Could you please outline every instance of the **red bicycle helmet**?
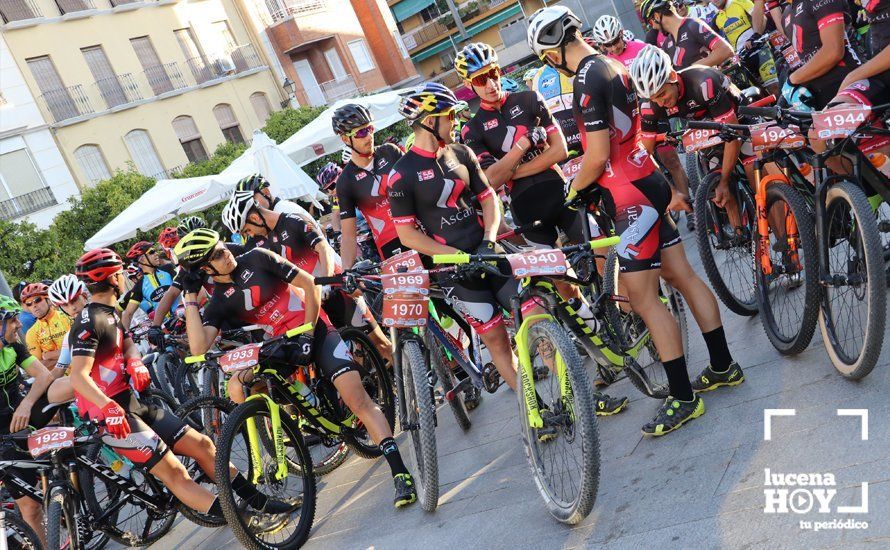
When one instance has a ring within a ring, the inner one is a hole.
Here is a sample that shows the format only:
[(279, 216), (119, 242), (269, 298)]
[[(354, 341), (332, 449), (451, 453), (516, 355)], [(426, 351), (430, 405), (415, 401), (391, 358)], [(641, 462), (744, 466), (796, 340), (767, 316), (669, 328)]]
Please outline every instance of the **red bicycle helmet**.
[(33, 297), (41, 296), (48, 297), (48, 286), (42, 283), (38, 282), (36, 283), (32, 283), (28, 285), (22, 290), (20, 298), (23, 304)]
[(119, 255), (111, 249), (105, 248), (99, 248), (90, 251), (81, 256), (77, 262), (75, 268), (75, 274), (82, 280), (90, 282), (100, 282), (123, 270), (123, 263)]
[(146, 252), (153, 247), (153, 243), (145, 241), (139, 241), (132, 246), (126, 254), (126, 258), (131, 259), (135, 259), (141, 256)]
[(160, 233), (157, 240), (159, 244), (165, 248), (173, 248), (177, 244), (179, 240), (179, 236), (176, 227), (165, 227)]

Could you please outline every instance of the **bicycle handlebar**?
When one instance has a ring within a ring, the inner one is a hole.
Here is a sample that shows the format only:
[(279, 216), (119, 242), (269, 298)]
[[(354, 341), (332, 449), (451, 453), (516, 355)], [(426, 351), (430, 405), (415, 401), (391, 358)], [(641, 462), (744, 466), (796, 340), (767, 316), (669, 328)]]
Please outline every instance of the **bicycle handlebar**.
[[(304, 333), (314, 330), (314, 323), (306, 323), (289, 330), (282, 335), (261, 342), (265, 346), (283, 339), (289, 339)], [(225, 350), (227, 351), (206, 352), (203, 354), (195, 356), (188, 356), (183, 360), (187, 364), (191, 364), (205, 362), (209, 359), (215, 359), (228, 353), (232, 350)]]
[[(494, 254), (474, 255), (463, 253), (457, 253), (453, 254), (449, 254), (433, 255), (433, 262), (436, 264), (449, 264), (453, 265), (466, 264), (473, 262), (487, 262), (504, 260), (506, 256), (502, 254)], [(613, 236), (592, 240), (586, 243), (559, 248), (559, 250), (566, 254), (599, 248), (604, 248), (618, 244), (620, 241), (620, 236)]]

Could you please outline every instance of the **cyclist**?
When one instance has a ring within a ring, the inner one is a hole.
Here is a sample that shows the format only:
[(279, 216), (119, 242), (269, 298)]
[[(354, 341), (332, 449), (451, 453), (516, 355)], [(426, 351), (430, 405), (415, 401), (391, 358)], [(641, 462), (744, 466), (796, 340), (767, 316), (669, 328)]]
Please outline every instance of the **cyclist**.
[(172, 260), (172, 250), (179, 239), (178, 233), (176, 227), (170, 226), (162, 229), (158, 236), (157, 241), (159, 245), (163, 248), (168, 257)]
[(242, 191), (249, 190), (254, 193), (254, 197), (259, 205), (275, 212), (297, 215), (315, 227), (318, 232), (323, 233), (323, 230), (314, 217), (304, 208), (295, 202), (272, 196), (270, 182), (260, 174), (254, 174), (241, 179), (236, 186), (235, 191)]
[[(50, 285), (48, 293), (50, 301), (72, 319), (76, 318), (89, 301), (89, 294), (84, 283), (71, 273), (61, 276)], [(66, 375), (71, 362), (71, 352), (69, 342), (70, 329), (64, 336), (59, 358), (53, 373), (56, 378)], [(71, 381), (65, 378), (69, 386)]]
[[(890, 0), (874, 0), (869, 2), (865, 2), (863, 6), (868, 16), (869, 25), (870, 49), (874, 54), (872, 58), (846, 75), (840, 86), (841, 94), (845, 92), (849, 95), (855, 96), (864, 86), (868, 91), (875, 87), (883, 88), (871, 93), (873, 97), (857, 98), (859, 102), (866, 104), (881, 104), (890, 100)], [(853, 84), (863, 80), (868, 81), (853, 88)]]
[[(331, 226), (334, 232), (334, 239), (339, 242), (342, 229), (340, 218), (340, 208), (335, 189), (337, 179), (342, 172), (342, 168), (334, 162), (328, 162), (316, 175), (316, 181), (320, 187), (328, 196), (331, 202)], [(332, 239), (332, 246), (334, 241)]]
[[(765, 32), (766, 28), (765, 7), (765, 0), (711, 0), (711, 4), (718, 9), (714, 22), (714, 27), (717, 31), (721, 32), (736, 52), (741, 52), (746, 49), (750, 48), (750, 41)], [(775, 62), (768, 47), (761, 47), (756, 56), (743, 56), (742, 59), (751, 75), (756, 76), (758, 80), (769, 93), (775, 96), (779, 94), (778, 79)]]
[[(531, 18), (528, 30), (529, 45), (544, 62), (574, 77), (575, 110), (585, 145), (585, 157), (580, 171), (572, 183), (570, 197), (596, 184), (601, 190), (606, 211), (612, 218), (621, 241), (617, 247), (620, 271), (633, 308), (645, 322), (664, 365), (671, 394), (652, 421), (641, 428), (645, 435), (660, 436), (675, 430), (689, 420), (704, 415), (704, 404), (689, 381), (679, 327), (658, 295), (658, 280), (660, 276), (678, 289), (693, 309), (709, 351), (710, 362), (698, 379), (708, 381), (699, 391), (742, 383), (743, 374), (729, 352), (715, 297), (688, 264), (677, 230), (666, 210), (686, 207), (685, 202), (676, 198), (638, 139), (640, 125), (635, 93), (623, 64), (597, 54), (580, 39), (581, 21), (567, 7), (555, 6), (539, 10)], [(639, 63), (646, 50), (658, 48), (649, 45), (633, 64)]]
[[(4, 435), (21, 431), (28, 427), (38, 429), (47, 425), (56, 411), (48, 413), (45, 409), (49, 402), (47, 395), (52, 379), (50, 372), (19, 340), (20, 323), (17, 316), (22, 313), (21, 306), (9, 297), (0, 296), (0, 394), (0, 434)], [(14, 484), (6, 483), (5, 488), (16, 503), (22, 516), (38, 535), (45, 546), (45, 530), (43, 524), (43, 503), (32, 499)], [(30, 468), (13, 468), (11, 473), (33, 487), (39, 487), (37, 470)], [(3, 460), (31, 460), (30, 454), (18, 450), (14, 447), (5, 447), (0, 453)], [(20, 369), (34, 380), (26, 395), (22, 395), (19, 389), (23, 382)]]
[[(198, 229), (184, 236), (175, 249), (181, 265), (189, 272), (185, 286), (186, 320), (191, 352), (195, 355), (207, 352), (218, 334), (233, 319), (249, 324), (264, 325), (270, 334), (278, 335), (307, 322), (315, 324), (314, 333), (301, 335), (294, 349), (296, 356), (284, 366), (277, 366), (291, 371), (282, 374), (288, 378), (298, 366), (311, 361), (320, 372), (331, 380), (346, 405), (366, 427), (370, 436), (380, 447), (390, 467), (395, 487), (395, 506), (400, 507), (416, 501), (416, 491), (413, 479), (405, 467), (385, 416), (364, 390), (356, 363), (351, 360), (345, 344), (320, 310), (320, 289), (314, 285), (312, 276), (280, 256), (266, 249), (255, 248), (236, 258), (221, 242), (218, 234), (212, 230)], [(205, 273), (214, 279), (214, 291), (202, 317), (198, 308), (196, 292)], [(230, 394), (243, 400), (243, 391), (236, 390)], [(265, 304), (261, 309), (254, 304)], [(230, 381), (230, 390), (235, 388)]]
[[(301, 269), (315, 276), (330, 276), (343, 271), (339, 258), (325, 239), (315, 228), (297, 216), (277, 213), (262, 207), (257, 203), (250, 192), (239, 192), (235, 191), (222, 213), (223, 224), (233, 233), (239, 233), (249, 238), (246, 248), (261, 247), (277, 252)], [(369, 336), (384, 358), (391, 361), (391, 344), (374, 319), (361, 296), (353, 297), (338, 289), (326, 288), (321, 305), (335, 327), (353, 326), (361, 328), (370, 327)]]
[(23, 289), (21, 296), (23, 304), (35, 317), (36, 321), (27, 332), (25, 338), (29, 353), (41, 362), (48, 370), (53, 371), (60, 354), (64, 337), (71, 325), (71, 319), (52, 305), (48, 297), (48, 286), (42, 283), (32, 283)]
[[(162, 259), (162, 255), (157, 245), (146, 241), (140, 241), (131, 246), (125, 257), (139, 266), (143, 273), (142, 277), (135, 283), (129, 294), (129, 300), (126, 304), (121, 317), (124, 327), (129, 329), (134, 312), (140, 308), (147, 313), (153, 312), (171, 285), (176, 274), (176, 269), (174, 265)], [(148, 310), (145, 309), (144, 301), (148, 303)], [(160, 317), (158, 323), (162, 322), (164, 318)], [(178, 302), (174, 302), (174, 310)]]
[(394, 165), (402, 156), (402, 151), (396, 144), (386, 143), (375, 147), (373, 121), (367, 108), (358, 104), (348, 104), (337, 108), (332, 117), (333, 130), (353, 153), (350, 160), (343, 169), (336, 182), (336, 193), (340, 209), (340, 220), (342, 233), (341, 254), (345, 268), (351, 267), (356, 262), (358, 245), (357, 211), (361, 212), (370, 227), (375, 245), (382, 259), (386, 259), (404, 250), (389, 214), (389, 202), (386, 192), (388, 175)]
[[(150, 383), (150, 375), (132, 341), (126, 334), (114, 305), (123, 288), (124, 280), (121, 258), (111, 249), (101, 248), (86, 252), (76, 263), (76, 274), (86, 285), (92, 297), (75, 320), (69, 337), (72, 355), (71, 378), (79, 414), (85, 419), (104, 420), (108, 434), (103, 437), (103, 442), (134, 463), (143, 467), (163, 482), (180, 501), (195, 510), (221, 517), (222, 511), (217, 497), (191, 479), (176, 454), (193, 458), (211, 480), (215, 478), (215, 446), (210, 438), (192, 429), (169, 411), (159, 407), (140, 403), (135, 393), (144, 390)], [(291, 511), (295, 503), (275, 501), (258, 492), (240, 473), (232, 480), (236, 493), (257, 512), (276, 514)]]
[(674, 65), (679, 68), (685, 68), (695, 64), (718, 66), (732, 57), (733, 51), (728, 42), (717, 34), (713, 29), (700, 19), (680, 16), (672, 0), (643, 0), (640, 9), (643, 20), (665, 34), (665, 40), (661, 46), (670, 56)]

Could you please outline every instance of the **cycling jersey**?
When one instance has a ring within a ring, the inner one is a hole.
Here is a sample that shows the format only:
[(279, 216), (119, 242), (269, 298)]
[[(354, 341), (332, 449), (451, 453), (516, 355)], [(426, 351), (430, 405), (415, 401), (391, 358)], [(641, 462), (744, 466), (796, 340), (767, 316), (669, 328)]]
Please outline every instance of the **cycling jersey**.
[(666, 36), (665, 34), (659, 31), (654, 28), (650, 28), (647, 32), (644, 38), (645, 43), (661, 47), (665, 40)]
[[(90, 374), (94, 382), (106, 396), (112, 397), (129, 389), (128, 381), (125, 371), (125, 361), (123, 353), (124, 339), (124, 331), (119, 314), (114, 306), (90, 302), (75, 319), (69, 334), (69, 341), (72, 357), (92, 357), (94, 361)], [(89, 414), (94, 418), (101, 418), (101, 409), (75, 391), (76, 403), (81, 416)]]
[(581, 153), (580, 135), (572, 113), (572, 83), (571, 78), (561, 74), (555, 69), (545, 65), (537, 71), (531, 82), (531, 89), (536, 92), (542, 97), (546, 107), (563, 132), (567, 145), (569, 156), (576, 155)]
[(484, 232), (482, 218), (476, 211), (474, 198), (480, 202), (494, 195), (475, 155), (465, 144), (450, 144), (434, 152), (426, 151), (414, 146), (397, 162), (389, 178), (388, 189), (391, 212), (396, 225), (417, 225), (421, 231), (438, 242), (466, 252), (473, 252), (483, 240)]
[(646, 45), (646, 43), (636, 40), (627, 40), (625, 50), (619, 54), (608, 54), (609, 57), (620, 62), (629, 70), (633, 61), (637, 55)]
[(322, 232), (322, 228), (311, 214), (305, 208), (294, 202), (276, 197), (271, 203), (271, 208), (274, 212), (279, 213), (296, 215), (304, 219), (315, 227), (317, 231)]
[(668, 33), (661, 47), (671, 58), (673, 65), (679, 69), (688, 67), (703, 59), (721, 42), (726, 42), (715, 31), (702, 20), (690, 17), (684, 18), (678, 29), (676, 39)]
[(30, 354), (42, 361), (45, 352), (57, 351), (61, 349), (63, 340), (71, 325), (71, 320), (62, 312), (51, 306), (46, 316), (42, 319), (38, 319), (26, 334), (26, 341)]
[(336, 183), (336, 192), (339, 204), (341, 219), (357, 218), (357, 209), (364, 216), (370, 227), (374, 242), (382, 258), (386, 259), (394, 254), (396, 249), (402, 249), (396, 230), (389, 213), (389, 200), (386, 193), (386, 183), (391, 170), (403, 153), (395, 144), (387, 143), (375, 148), (371, 164), (367, 170), (350, 161), (344, 168)]
[[(262, 247), (274, 252), (301, 269), (315, 276), (327, 276), (328, 274), (322, 272), (322, 267), (319, 256), (313, 247), (324, 241), (324, 237), (316, 231), (302, 219), (296, 216), (284, 214), (280, 216), (274, 228), (266, 237), (256, 237), (247, 242), (247, 248)], [(335, 273), (343, 272), (339, 262), (335, 261)]]
[(734, 115), (741, 99), (741, 95), (738, 89), (729, 78), (717, 69), (701, 66), (694, 66), (677, 72), (677, 80), (679, 91), (677, 106), (666, 110), (649, 100), (642, 100), (640, 106), (642, 137), (646, 139), (655, 139), (658, 132), (658, 121), (673, 117), (699, 120), (704, 119), (723, 121)]
[[(815, 2), (808, 0), (794, 0), (782, 19), (786, 35), (790, 37), (794, 48), (803, 64), (807, 63), (822, 46), (819, 30), (832, 25), (845, 25), (850, 21), (845, 0), (820, 0)], [(860, 62), (845, 33), (844, 57), (838, 64), (822, 75), (802, 84), (814, 95), (813, 109), (822, 110), (837, 93), (841, 82)]]
[(751, 0), (727, 0), (723, 10), (718, 10), (714, 20), (715, 28), (723, 34), (735, 51), (739, 51), (752, 37), (754, 33), (751, 20), (751, 16), (753, 12), (754, 5)]
[[(20, 369), (27, 369), (36, 359), (29, 352), (26, 346), (18, 341), (0, 348), (0, 395), (0, 416), (11, 416), (22, 400), (19, 388), (21, 380)], [(8, 429), (8, 422), (4, 425)]]
[(871, 53), (875, 55), (890, 46), (890, 0), (863, 0), (863, 7), (866, 11), (870, 28), (869, 31), (871, 46)]
[[(164, 264), (157, 268), (153, 274), (145, 273), (136, 282), (130, 294), (129, 303), (135, 302), (140, 304), (140, 307), (147, 312), (154, 310), (169, 288), (173, 283), (176, 273), (176, 268), (170, 264)], [(175, 311), (179, 304), (179, 298), (177, 298), (171, 306), (171, 311)], [(150, 304), (150, 309), (145, 309), (143, 305), (144, 300)]]
[[(183, 282), (188, 273), (187, 270), (182, 269), (178, 271), (170, 287), (183, 291)], [(229, 242), (225, 242), (224, 245), (234, 256), (238, 256), (244, 253), (247, 249), (245, 245)], [(213, 280), (211, 276), (204, 271), (200, 271), (202, 278), (202, 286), (208, 294), (211, 294), (213, 290)]]

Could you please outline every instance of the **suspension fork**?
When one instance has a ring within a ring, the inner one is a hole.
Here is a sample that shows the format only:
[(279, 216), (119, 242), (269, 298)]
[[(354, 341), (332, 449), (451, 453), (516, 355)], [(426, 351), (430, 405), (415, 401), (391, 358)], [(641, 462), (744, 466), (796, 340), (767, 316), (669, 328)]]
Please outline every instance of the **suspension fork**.
[(390, 340), (393, 346), (393, 375), (396, 389), (400, 424), (403, 426), (407, 424), (407, 413), (403, 377), (402, 353), (403, 339), (401, 338), (399, 329), (392, 327), (390, 329)]
[(825, 166), (825, 160), (820, 154), (816, 154), (814, 160), (815, 204), (814, 208), (816, 241), (818, 246), (819, 266), (819, 279), (821, 283), (830, 274), (829, 259), (829, 251), (828, 242), (829, 236), (827, 232), (827, 209), (826, 204), (828, 188), (828, 181), (827, 169)]
[[(265, 400), (270, 413), (270, 421), (275, 452), (276, 466), (275, 479), (279, 481), (287, 477), (288, 471), (284, 446), (280, 407), (271, 397), (272, 390), (271, 383), (267, 382), (269, 394), (256, 393), (248, 397), (246, 401), (261, 399)], [(247, 418), (247, 427), (249, 447), (252, 460), (251, 481), (254, 485), (258, 484), (263, 472), (262, 465), (261, 445), (259, 433), (255, 418)]]

